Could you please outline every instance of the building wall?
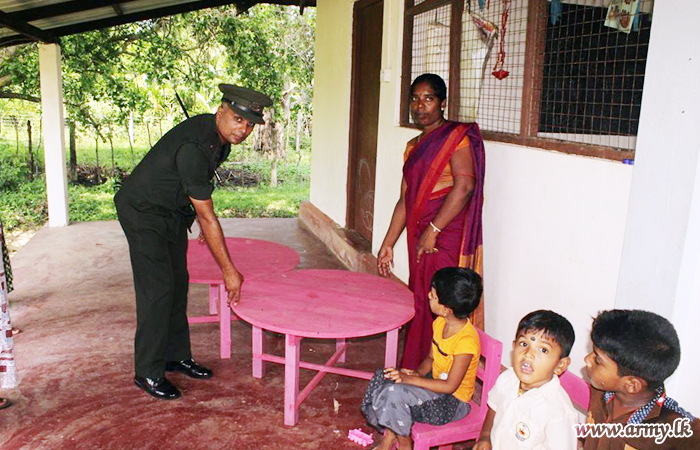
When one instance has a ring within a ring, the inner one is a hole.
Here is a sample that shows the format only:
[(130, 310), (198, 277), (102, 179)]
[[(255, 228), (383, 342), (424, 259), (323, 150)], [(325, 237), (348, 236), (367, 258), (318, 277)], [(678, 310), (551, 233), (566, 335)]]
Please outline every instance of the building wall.
[[(639, 166), (628, 166), (621, 163), (486, 141), (486, 174), (484, 224), (486, 331), (506, 344), (503, 363), (510, 366), (510, 347), (518, 320), (532, 310), (543, 308), (557, 311), (573, 322), (577, 337), (572, 356), (572, 370), (580, 375), (584, 356), (590, 349), (589, 333), (592, 319), (600, 310), (618, 307), (642, 307), (664, 314), (676, 323), (684, 350), (682, 368), (674, 377), (672, 394), (698, 414), (698, 396), (689, 391), (700, 360), (690, 324), (698, 321), (700, 258), (692, 253), (700, 241), (700, 229), (692, 236), (686, 236), (690, 217), (700, 224), (700, 199), (684, 193), (680, 207), (669, 190), (699, 189), (696, 174), (699, 130), (690, 123), (700, 123), (698, 63), (685, 72), (684, 88), (670, 98), (672, 109), (657, 111), (672, 88), (662, 79), (675, 79), (670, 73), (688, 50), (687, 46), (670, 46), (674, 51), (648, 66), (652, 76), (646, 81), (642, 109), (642, 129), (638, 142)], [(341, 225), (345, 224), (348, 115), (349, 107), (350, 48), (344, 49), (334, 38), (343, 27), (342, 41), (351, 47), (351, 0), (318, 0), (317, 75), (316, 93), (311, 201)], [(385, 0), (375, 206), (373, 252), (378, 251), (399, 194), (403, 153), (405, 142), (417, 134), (416, 130), (398, 127), (403, 0)], [(666, 261), (674, 267), (673, 295), (666, 295), (663, 305), (652, 298), (636, 304), (642, 286), (619, 275), (621, 270), (631, 277), (642, 267), (646, 283), (658, 293), (669, 287), (654, 282), (655, 267), (648, 266), (649, 256)], [(661, 53), (668, 50), (662, 42), (677, 42), (674, 30), (679, 5), (656, 2), (652, 35)], [(651, 220), (654, 235), (664, 235), (669, 223), (681, 221), (668, 244), (653, 244), (656, 253), (638, 250), (651, 238), (643, 222)], [(409, 279), (405, 234), (395, 247), (395, 273), (404, 280)], [(628, 216), (630, 197), (639, 209), (648, 193), (658, 208), (668, 201), (667, 217), (656, 216), (647, 208)], [(697, 41), (700, 33), (691, 22), (693, 14), (684, 14), (687, 43)], [(671, 189), (654, 181), (654, 165), (664, 161), (662, 183), (670, 183)], [(691, 0), (681, 0), (684, 10), (700, 10)], [(688, 127), (696, 130), (689, 141), (684, 138)], [(684, 270), (681, 284), (677, 287), (679, 267)], [(671, 139), (675, 149), (670, 154), (666, 139)], [(671, 137), (658, 124), (668, 124)], [(697, 50), (691, 60), (700, 61)], [(656, 156), (645, 159), (640, 152)], [(331, 25), (322, 25), (325, 16)], [(339, 86), (348, 86), (343, 94)], [(632, 193), (633, 185), (641, 191)]]
[(310, 201), (338, 224), (345, 225), (347, 198), (346, 191), (349, 141), (349, 119), (351, 83), (353, 0), (319, 0), (317, 4), (316, 55), (314, 86), (314, 106), (312, 144), (311, 184)]

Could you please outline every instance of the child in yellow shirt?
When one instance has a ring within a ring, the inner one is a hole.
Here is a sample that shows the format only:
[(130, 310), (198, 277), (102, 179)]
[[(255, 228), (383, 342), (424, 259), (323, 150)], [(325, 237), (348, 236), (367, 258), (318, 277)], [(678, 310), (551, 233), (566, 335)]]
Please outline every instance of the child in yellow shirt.
[(480, 345), (478, 333), (468, 318), (479, 304), (483, 288), (481, 277), (470, 269), (453, 267), (448, 267), (437, 271), (433, 277), (429, 297), (431, 311), (437, 316), (433, 323), (433, 337), (430, 355), (421, 363), (417, 370), (388, 368), (376, 372), (363, 398), (362, 409), (370, 425), (384, 432), (384, 437), (378, 449), (387, 450), (398, 440), (399, 450), (412, 448), (410, 433), (414, 422), (442, 425), (465, 417), (470, 411), (469, 402), (473, 394), (480, 355)]

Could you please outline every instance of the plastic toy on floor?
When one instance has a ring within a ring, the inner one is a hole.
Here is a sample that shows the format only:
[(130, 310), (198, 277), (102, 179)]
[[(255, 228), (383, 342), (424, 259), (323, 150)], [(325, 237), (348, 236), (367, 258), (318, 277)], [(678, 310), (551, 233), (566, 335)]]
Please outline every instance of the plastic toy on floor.
[(348, 439), (356, 443), (365, 447), (373, 443), (373, 437), (369, 434), (364, 433), (359, 428), (357, 429), (349, 430), (348, 435)]

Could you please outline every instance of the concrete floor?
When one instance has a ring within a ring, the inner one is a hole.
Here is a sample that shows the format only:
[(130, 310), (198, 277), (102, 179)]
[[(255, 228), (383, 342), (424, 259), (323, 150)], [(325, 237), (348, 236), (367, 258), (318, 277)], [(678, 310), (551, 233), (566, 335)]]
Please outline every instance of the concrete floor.
[[(251, 378), (251, 329), (245, 322), (233, 322), (233, 354), (230, 360), (218, 359), (218, 324), (201, 324), (190, 327), (194, 358), (215, 370), (212, 380), (192, 380), (178, 373), (169, 377), (183, 391), (183, 397), (174, 401), (155, 400), (133, 385), (133, 335), (135, 327), (134, 295), (126, 241), (117, 222), (88, 222), (61, 228), (42, 228), (12, 259), (16, 290), (9, 295), (13, 325), (23, 330), (15, 339), (15, 354), (19, 375), (19, 387), (0, 393), (14, 401), (13, 407), (0, 411), (0, 446), (3, 450), (28, 449), (263, 449), (361, 449), (346, 438), (349, 429), (361, 427), (369, 431), (358, 408), (367, 381), (328, 374), (301, 406), (299, 424), (293, 427), (283, 426), (283, 367), (270, 363), (264, 379)], [(298, 251), (301, 257), (299, 268), (343, 268), (318, 239), (299, 226), (297, 219), (223, 219), (225, 235), (266, 239), (288, 245)], [(383, 366), (383, 336), (351, 341), (346, 366), (369, 370)], [(334, 342), (305, 340), (301, 348), (305, 359), (321, 363), (333, 352)], [(190, 311), (200, 316), (207, 312), (207, 287), (194, 284), (190, 291)], [(283, 339), (278, 335), (268, 334), (268, 348), (283, 355)], [(315, 372), (302, 370), (302, 386)]]

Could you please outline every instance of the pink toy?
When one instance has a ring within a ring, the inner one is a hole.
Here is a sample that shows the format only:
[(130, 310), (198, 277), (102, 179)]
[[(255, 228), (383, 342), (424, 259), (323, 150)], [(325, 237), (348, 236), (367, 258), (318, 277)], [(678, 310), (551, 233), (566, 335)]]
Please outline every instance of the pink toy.
[(369, 445), (373, 443), (373, 439), (372, 436), (363, 432), (359, 428), (357, 429), (349, 430), (348, 435), (348, 439), (364, 447)]

